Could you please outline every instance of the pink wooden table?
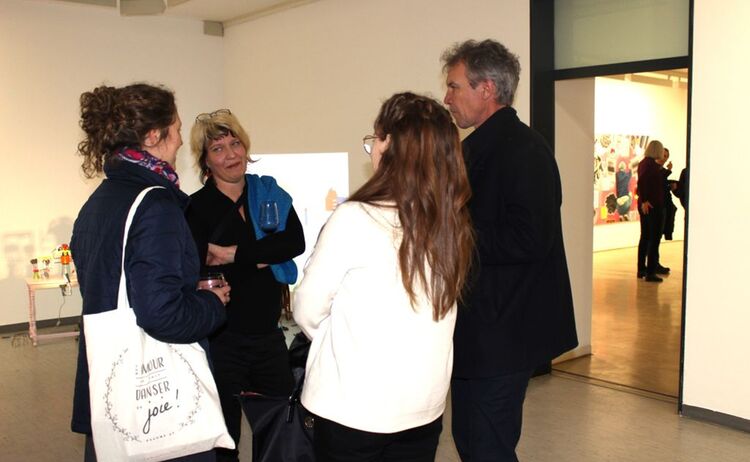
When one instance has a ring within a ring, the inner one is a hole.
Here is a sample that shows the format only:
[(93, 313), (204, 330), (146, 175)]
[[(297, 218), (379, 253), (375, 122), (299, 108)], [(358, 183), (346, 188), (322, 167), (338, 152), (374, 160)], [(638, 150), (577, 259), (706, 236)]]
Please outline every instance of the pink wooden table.
[[(79, 335), (78, 331), (63, 332), (47, 334), (40, 334), (37, 332), (36, 319), (36, 312), (35, 293), (39, 290), (52, 289), (60, 291), (60, 285), (66, 282), (63, 278), (40, 279), (26, 278), (26, 283), (28, 291), (29, 303), (29, 336), (34, 346), (37, 346), (39, 339), (46, 338), (51, 338), (74, 337)], [(77, 287), (78, 283), (76, 279), (71, 280), (71, 287)]]

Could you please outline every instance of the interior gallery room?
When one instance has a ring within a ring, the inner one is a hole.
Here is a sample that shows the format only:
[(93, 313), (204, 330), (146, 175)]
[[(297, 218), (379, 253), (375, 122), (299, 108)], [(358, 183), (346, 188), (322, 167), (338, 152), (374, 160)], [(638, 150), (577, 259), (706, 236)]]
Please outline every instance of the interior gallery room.
[[(518, 456), (523, 461), (750, 461), (750, 360), (748, 274), (750, 222), (740, 199), (745, 196), (744, 115), (749, 102), (742, 79), (750, 67), (745, 46), (750, 42), (750, 1), (731, 0), (271, 0), (0, 0), (0, 153), (7, 169), (0, 191), (0, 461), (83, 461), (85, 437), (70, 430), (82, 301), (78, 287), (62, 278), (63, 265), (76, 259), (67, 249), (77, 214), (102, 179), (85, 179), (76, 150), (81, 138), (79, 95), (100, 85), (123, 86), (137, 81), (163, 85), (174, 91), (185, 142), (175, 161), (182, 191), (191, 194), (203, 186), (187, 140), (197, 114), (226, 107), (241, 120), (251, 139), (249, 172), (273, 175), (293, 197), (304, 228), (306, 251), (294, 260), (302, 269), (331, 210), (367, 181), (373, 170), (362, 149), (362, 136), (370, 133), (380, 104), (395, 92), (412, 91), (442, 100), (446, 90), (440, 54), (457, 41), (490, 38), (501, 42), (520, 57), (521, 77), (514, 104), (521, 120), (542, 134), (553, 148), (561, 175), (563, 236), (574, 301), (578, 346), (552, 361), (550, 369), (531, 379), (526, 398)], [(634, 173), (648, 140), (660, 139), (669, 150), (673, 181), (689, 167), (689, 211), (677, 200), (671, 239), (661, 241), (661, 261), (672, 269), (659, 284), (635, 277), (639, 228)], [(460, 461), (451, 435), (448, 405), (436, 461)], [(240, 451), (242, 461), (250, 461), (251, 432), (244, 422)], [(281, 320), (289, 337), (299, 330), (289, 316)]]

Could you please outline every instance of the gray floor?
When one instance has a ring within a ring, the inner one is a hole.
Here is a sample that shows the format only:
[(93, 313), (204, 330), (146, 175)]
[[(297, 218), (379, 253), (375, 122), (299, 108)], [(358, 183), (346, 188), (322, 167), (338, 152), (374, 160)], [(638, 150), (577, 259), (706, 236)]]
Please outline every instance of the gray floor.
[[(525, 413), (525, 427), (519, 450), (522, 461), (584, 462), (589, 461), (632, 461), (729, 462), (750, 460), (750, 434), (680, 417), (676, 413), (675, 404), (597, 386), (558, 376), (547, 376), (533, 379), (529, 389)], [(17, 461), (82, 461), (83, 438), (68, 431), (77, 343), (71, 339), (49, 340), (35, 347), (21, 337), (14, 339), (8, 337), (0, 339), (0, 459), (4, 462)], [(442, 462), (459, 461), (449, 432), (445, 431), (441, 439), (437, 460)], [(248, 443), (246, 431), (240, 448), (247, 449)], [(444, 423), (447, 430), (450, 426), (449, 412)], [(248, 451), (244, 451), (242, 461), (249, 461)]]

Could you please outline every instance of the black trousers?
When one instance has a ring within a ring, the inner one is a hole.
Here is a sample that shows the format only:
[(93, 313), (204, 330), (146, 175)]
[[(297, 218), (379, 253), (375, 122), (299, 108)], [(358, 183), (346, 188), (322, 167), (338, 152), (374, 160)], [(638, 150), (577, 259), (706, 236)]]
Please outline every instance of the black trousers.
[(528, 383), (535, 369), (530, 369), (489, 378), (469, 379), (454, 378), (451, 382), (452, 416), (452, 431), (457, 450), (463, 462), (477, 462), (481, 461), (494, 462), (518, 462), (515, 450), (521, 434), (523, 407)]
[(399, 432), (386, 434), (363, 431), (344, 426), (332, 421), (316, 416), (314, 426), (314, 446), (316, 462), (433, 462), (434, 460), (442, 428), (442, 416), (428, 424)]
[[(289, 396), (293, 388), (293, 379), (290, 368), (287, 348), (282, 330), (278, 329), (268, 335), (244, 335), (224, 331), (216, 337), (211, 339), (210, 352), (213, 364), (213, 369), (224, 417), (229, 433), (238, 446), (240, 440), (242, 412), (238, 394), (244, 391), (251, 391), (271, 396)], [(239, 451), (217, 448), (217, 460), (237, 462), (239, 458)]]
[(660, 264), (659, 259), (659, 247), (664, 227), (665, 211), (664, 207), (653, 207), (648, 214), (643, 214), (640, 210), (640, 205), (639, 203), (640, 227), (641, 231), (638, 248), (638, 272), (653, 275)]
[(675, 216), (677, 209), (673, 202), (671, 198), (671, 192), (668, 191), (664, 194), (667, 194), (668, 199), (665, 200), (665, 215), (663, 231), (663, 235), (665, 240), (673, 240), (673, 235), (675, 227)]

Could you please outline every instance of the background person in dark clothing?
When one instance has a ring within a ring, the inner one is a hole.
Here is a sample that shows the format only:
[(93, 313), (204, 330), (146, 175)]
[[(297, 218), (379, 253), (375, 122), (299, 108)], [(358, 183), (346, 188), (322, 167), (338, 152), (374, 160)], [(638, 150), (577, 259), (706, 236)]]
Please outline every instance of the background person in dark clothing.
[[(189, 343), (203, 340), (226, 320), (224, 306), (229, 298), (229, 286), (207, 290), (196, 290), (199, 277), (199, 258), (183, 212), (189, 197), (180, 191), (178, 177), (174, 169), (177, 151), (182, 144), (180, 132), (181, 123), (171, 91), (144, 84), (135, 84), (120, 88), (102, 86), (81, 95), (81, 125), (86, 136), (77, 149), (83, 157), (83, 172), (88, 178), (103, 173), (107, 176), (83, 206), (74, 225), (71, 248), (75, 260), (83, 303), (83, 314), (99, 313), (117, 307), (124, 228), (128, 212), (137, 195), (148, 186), (162, 186), (147, 194), (137, 210), (129, 232), (124, 263), (128, 287), (128, 297), (138, 323), (151, 337), (164, 342)], [(85, 340), (82, 329), (79, 346), (72, 425), (73, 431), (88, 434), (84, 461), (97, 461), (91, 439), (89, 381)], [(214, 450), (177, 459), (183, 461), (215, 461)]]
[[(240, 443), (241, 407), (236, 395), (245, 390), (272, 396), (287, 396), (292, 392), (293, 383), (284, 336), (279, 324), (282, 292), (289, 281), (282, 283), (276, 279), (272, 265), (287, 262), (304, 251), (305, 244), (301, 224), (293, 208), (288, 208), (285, 222), (281, 220), (278, 231), (256, 239), (257, 210), (249, 208), (256, 194), (245, 175), (248, 159), (249, 137), (230, 110), (222, 109), (209, 114), (199, 114), (191, 131), (191, 149), (197, 160), (205, 186), (192, 195), (187, 218), (198, 248), (203, 272), (222, 272), (232, 287), (232, 300), (227, 306), (227, 324), (209, 340), (215, 376), (227, 427), (235, 442)], [(219, 461), (238, 461), (238, 450), (218, 449), (217, 456)]]
[(667, 274), (670, 270), (660, 265), (659, 260), (659, 245), (663, 232), (665, 212), (665, 190), (663, 168), (659, 163), (664, 157), (664, 149), (662, 143), (657, 140), (652, 140), (647, 146), (644, 154), (644, 158), (638, 165), (638, 208), (640, 216), (641, 230), (638, 248), (638, 268), (637, 277), (650, 282), (662, 282), (663, 280), (657, 274)]
[[(663, 234), (665, 240), (672, 240), (673, 236), (675, 220), (675, 216), (677, 209), (672, 199), (672, 187), (669, 178), (672, 172), (672, 163), (669, 159), (670, 154), (668, 148), (664, 147), (664, 158), (658, 162), (662, 167), (662, 171), (664, 178), (664, 187), (665, 191), (664, 195), (665, 215)], [(669, 272), (670, 268), (666, 267), (662, 267)]]
[(674, 195), (679, 199), (683, 209), (687, 209), (688, 205), (689, 175), (688, 168), (684, 168), (681, 172), (678, 180), (673, 188)]
[(553, 154), (542, 137), (519, 120), (512, 105), (520, 73), (518, 58), (499, 42), (487, 40), (481, 42), (467, 41), (445, 52), (443, 56), (447, 87), (444, 101), (460, 128), (476, 128), (462, 143), (472, 192), (469, 208), (477, 239), (477, 251), (467, 293), (459, 307), (454, 342), (454, 366), (452, 384), (453, 436), (462, 461), (517, 461), (515, 449), (521, 433), (523, 404), (529, 379), (536, 368), (577, 345), (577, 339), (571, 289), (563, 242), (560, 210), (562, 199), (560, 176)]

